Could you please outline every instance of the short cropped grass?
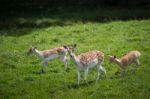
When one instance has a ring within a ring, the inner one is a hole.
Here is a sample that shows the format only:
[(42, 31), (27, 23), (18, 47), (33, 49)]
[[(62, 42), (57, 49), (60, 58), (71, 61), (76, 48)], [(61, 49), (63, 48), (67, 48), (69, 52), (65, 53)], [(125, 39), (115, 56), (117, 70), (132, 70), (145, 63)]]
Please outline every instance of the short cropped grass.
[[(127, 99), (135, 98), (142, 99), (148, 99), (150, 95), (150, 76), (149, 78), (150, 70), (150, 29), (150, 18), (145, 18), (139, 19), (133, 18), (124, 20), (120, 18), (120, 19), (110, 20), (106, 22), (97, 22), (92, 20), (84, 14), (84, 16), (74, 13), (75, 17), (80, 17), (76, 19), (76, 21), (69, 19), (62, 20), (60, 19), (49, 18), (48, 16), (35, 19), (31, 17), (30, 19), (26, 18), (20, 18), (19, 28), (17, 23), (12, 24), (10, 22), (10, 27), (6, 28), (0, 30), (0, 99), (5, 99), (46, 99), (97, 99), (103, 98), (122, 99), (120, 98)], [(64, 71), (64, 64), (58, 60), (54, 60), (50, 62), (47, 68), (46, 73), (40, 73), (41, 67), (40, 61), (37, 57), (33, 56), (28, 56), (26, 53), (30, 46), (36, 46), (39, 50), (43, 50), (56, 47), (62, 46), (66, 44), (72, 44), (77, 43), (76, 54), (78, 54), (92, 50), (99, 50), (105, 53), (105, 60), (103, 66), (106, 68), (109, 79), (107, 81), (103, 73), (100, 76), (100, 81), (95, 85), (96, 69), (90, 69), (88, 77), (89, 85), (86, 85), (83, 79), (83, 74), (81, 77), (81, 85), (77, 87), (77, 75), (76, 68), (72, 60), (70, 63), (67, 72)], [(141, 66), (138, 69), (134, 75), (131, 71), (137, 66), (131, 65), (129, 68), (124, 78), (120, 77), (120, 74), (117, 74), (119, 68), (117, 65), (108, 63), (108, 55), (116, 55), (118, 58), (132, 50), (139, 50), (142, 55), (140, 59)], [(36, 25), (29, 25), (31, 21), (37, 24), (44, 23), (44, 26), (40, 27), (32, 28)], [(53, 17), (57, 16), (59, 18), (66, 17), (64, 14), (60, 15), (55, 14)], [(95, 15), (91, 19), (95, 19), (99, 16), (95, 16), (100, 13), (95, 12)], [(128, 15), (123, 14), (125, 18), (133, 13), (129, 11)], [(46, 22), (52, 24), (46, 24), (48, 26), (45, 27)], [(114, 12), (108, 10), (110, 14)], [(103, 12), (101, 16), (106, 16)], [(118, 12), (115, 9), (114, 13)], [(90, 15), (87, 11), (87, 15)], [(83, 20), (80, 19), (87, 19)]]

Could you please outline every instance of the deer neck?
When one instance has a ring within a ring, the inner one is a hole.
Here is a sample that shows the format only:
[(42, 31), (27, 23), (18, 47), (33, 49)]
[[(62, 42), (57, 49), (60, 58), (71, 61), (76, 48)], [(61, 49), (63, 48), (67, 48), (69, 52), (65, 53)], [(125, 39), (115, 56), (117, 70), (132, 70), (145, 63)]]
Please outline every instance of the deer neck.
[(37, 50), (36, 48), (33, 53), (35, 55), (40, 58), (42, 58), (42, 54), (41, 51)]
[(80, 62), (80, 59), (78, 57), (78, 55), (77, 57), (74, 53), (72, 57), (72, 58), (74, 62), (76, 65), (77, 66), (79, 66)]
[(120, 66), (122, 69), (122, 64), (120, 59), (116, 58), (115, 58), (114, 62)]

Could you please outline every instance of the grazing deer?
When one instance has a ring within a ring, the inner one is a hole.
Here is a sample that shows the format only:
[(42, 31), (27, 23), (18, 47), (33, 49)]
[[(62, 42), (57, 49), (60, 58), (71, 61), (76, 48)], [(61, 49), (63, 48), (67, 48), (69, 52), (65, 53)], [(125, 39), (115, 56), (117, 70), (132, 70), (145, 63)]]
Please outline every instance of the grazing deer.
[(139, 60), (140, 55), (141, 57), (141, 53), (138, 51), (130, 51), (130, 52), (121, 58), (116, 58), (116, 56), (109, 56), (109, 61), (110, 63), (114, 63), (118, 64), (125, 74), (125, 72), (128, 66), (129, 65), (133, 63), (135, 63), (138, 67), (140, 65)]
[(84, 69), (84, 79), (88, 85), (87, 79), (88, 73), (89, 68), (93, 68), (93, 67), (97, 66), (97, 72), (96, 83), (99, 79), (100, 72), (99, 74), (99, 72), (100, 70), (104, 72), (107, 79), (106, 72), (106, 71), (104, 67), (102, 67), (102, 63), (104, 59), (104, 54), (102, 52), (98, 51), (92, 51), (80, 54), (81, 55), (76, 56), (74, 52), (75, 47), (76, 49), (76, 44), (72, 45), (71, 47), (65, 46), (64, 45), (65, 50), (66, 48), (70, 56), (73, 60), (76, 65), (77, 69), (78, 76), (78, 80), (77, 84), (79, 85), (80, 81), (80, 71), (83, 71)]
[[(42, 63), (44, 67), (48, 65), (48, 61), (50, 61), (54, 59), (59, 59), (64, 62), (65, 66), (65, 70), (67, 70), (67, 66), (69, 61), (69, 57), (67, 57), (67, 53), (68, 53), (66, 49), (63, 47), (59, 47), (47, 50), (41, 51), (37, 50), (37, 48), (35, 47), (31, 47), (28, 52), (28, 54), (32, 54), (31, 53), (37, 56), (41, 59), (42, 59)], [(42, 72), (44, 72), (43, 68), (42, 67)]]

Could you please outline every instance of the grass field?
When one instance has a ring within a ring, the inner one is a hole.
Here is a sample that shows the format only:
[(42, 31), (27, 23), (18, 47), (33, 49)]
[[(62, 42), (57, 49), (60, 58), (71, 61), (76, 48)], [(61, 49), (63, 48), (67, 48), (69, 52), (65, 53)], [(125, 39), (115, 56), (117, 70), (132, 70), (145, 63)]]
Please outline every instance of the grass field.
[[(26, 14), (23, 13), (19, 14), (15, 13), (4, 20), (1, 19), (2, 22), (0, 32), (0, 99), (48, 99), (52, 98), (57, 99), (87, 99), (106, 98), (119, 99), (124, 98), (131, 99), (133, 98), (142, 99), (140, 98), (147, 99), (150, 97), (150, 60), (149, 62), (150, 56), (150, 14), (148, 9), (115, 9), (100, 9), (92, 11), (86, 11), (85, 9), (67, 10), (60, 9), (54, 13), (49, 13), (52, 11), (48, 11), (38, 14), (34, 13)], [(88, 87), (83, 80), (83, 74), (81, 77), (81, 84), (79, 87), (76, 85), (77, 79), (77, 74), (75, 66), (71, 60), (69, 67), (69, 71), (67, 72), (64, 71), (64, 64), (58, 60), (54, 60), (50, 62), (46, 73), (40, 73), (41, 65), (39, 59), (34, 56), (27, 56), (27, 51), (31, 45), (36, 46), (39, 50), (43, 50), (56, 47), (61, 46), (65, 44), (71, 44), (75, 42), (78, 46), (76, 50), (77, 54), (92, 50), (99, 50), (105, 53), (105, 60), (103, 65), (106, 68), (109, 79), (106, 81), (104, 74), (101, 74), (99, 83), (95, 85), (96, 69), (90, 70), (89, 71), (88, 79), (89, 83)], [(121, 78), (119, 74), (116, 74), (119, 70), (118, 66), (114, 64), (109, 64), (107, 55), (115, 55), (119, 57), (132, 50), (139, 50), (142, 55), (140, 59), (141, 65), (135, 74), (131, 73), (135, 66), (133, 65), (130, 66), (126, 75), (124, 78)]]

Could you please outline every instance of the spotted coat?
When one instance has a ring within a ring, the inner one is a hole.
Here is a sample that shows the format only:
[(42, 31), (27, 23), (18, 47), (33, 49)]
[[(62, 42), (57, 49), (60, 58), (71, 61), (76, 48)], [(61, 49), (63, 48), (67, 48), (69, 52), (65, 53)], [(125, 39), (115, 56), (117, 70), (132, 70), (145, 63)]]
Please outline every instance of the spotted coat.
[(91, 51), (89, 52), (83, 53), (79, 55), (78, 56), (82, 64), (85, 65), (89, 63), (91, 61), (95, 59), (97, 59), (102, 62), (104, 58), (104, 54), (102, 52), (98, 51)]

